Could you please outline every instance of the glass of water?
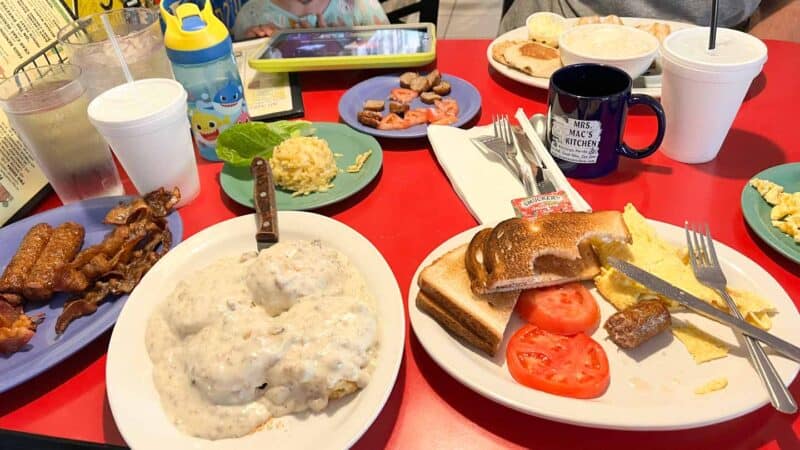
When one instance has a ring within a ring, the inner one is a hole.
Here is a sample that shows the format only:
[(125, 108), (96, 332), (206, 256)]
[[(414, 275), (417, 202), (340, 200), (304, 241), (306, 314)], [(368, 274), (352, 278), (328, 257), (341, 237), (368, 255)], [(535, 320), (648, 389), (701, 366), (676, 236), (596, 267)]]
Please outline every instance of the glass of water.
[(169, 60), (167, 56), (159, 21), (159, 16), (156, 11), (141, 7), (119, 9), (84, 17), (62, 28), (58, 33), (58, 40), (65, 46), (65, 52), (71, 63), (80, 66), (83, 72), (83, 77), (90, 101), (106, 90), (126, 82), (123, 72), (101, 18), (106, 15), (134, 79), (155, 78), (174, 78)]
[(106, 142), (89, 121), (87, 111), (89, 100), (81, 78), (81, 68), (68, 64), (58, 64), (21, 71), (0, 82), (0, 106), (5, 112), (11, 125), (33, 156), (60, 199), (65, 204), (83, 199), (106, 196), (123, 195), (123, 189), (116, 167)]

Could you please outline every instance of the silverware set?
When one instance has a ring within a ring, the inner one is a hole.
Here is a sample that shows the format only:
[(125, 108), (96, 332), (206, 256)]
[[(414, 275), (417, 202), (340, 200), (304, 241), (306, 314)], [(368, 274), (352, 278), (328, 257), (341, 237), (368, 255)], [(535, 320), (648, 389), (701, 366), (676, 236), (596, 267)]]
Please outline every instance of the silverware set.
[(784, 356), (800, 362), (800, 348), (745, 321), (727, 290), (727, 281), (716, 254), (714, 243), (707, 225), (702, 227), (690, 224), (687, 220), (685, 224), (685, 231), (690, 263), (696, 278), (700, 283), (714, 290), (728, 305), (729, 313), (720, 310), (706, 302), (654, 275), (628, 262), (612, 257), (607, 258), (608, 264), (638, 283), (659, 294), (676, 301), (687, 308), (728, 326), (742, 335), (749, 359), (768, 392), (771, 403), (777, 411), (788, 414), (793, 414), (798, 410), (797, 405), (759, 342), (762, 342)]
[[(687, 220), (685, 224), (686, 238), (690, 261), (696, 278), (700, 283), (714, 290), (719, 296), (725, 300), (731, 315), (740, 320), (744, 319), (726, 289), (727, 281), (718, 260), (708, 225), (702, 227), (690, 224)], [(772, 405), (780, 412), (791, 414), (797, 411), (797, 405), (761, 346), (756, 339), (744, 334), (743, 339), (750, 360), (768, 392)]]
[[(519, 180), (528, 196), (545, 193), (554, 192), (556, 188), (549, 173), (542, 160), (534, 149), (529, 139), (519, 127), (512, 127), (507, 115), (494, 115), (493, 120), (493, 129), (494, 135), (481, 136), (469, 139), (478, 147), (496, 155), (500, 162)], [(521, 153), (527, 164), (520, 164), (517, 158), (517, 153)]]

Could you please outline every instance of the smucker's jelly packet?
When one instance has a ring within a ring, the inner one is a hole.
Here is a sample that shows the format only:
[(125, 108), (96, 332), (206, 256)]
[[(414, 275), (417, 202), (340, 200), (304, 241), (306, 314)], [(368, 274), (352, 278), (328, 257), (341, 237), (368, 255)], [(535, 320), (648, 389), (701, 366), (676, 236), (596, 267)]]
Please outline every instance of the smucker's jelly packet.
[(569, 212), (574, 210), (564, 190), (544, 194), (540, 194), (529, 197), (510, 200), (517, 216), (523, 218), (533, 218), (555, 212)]

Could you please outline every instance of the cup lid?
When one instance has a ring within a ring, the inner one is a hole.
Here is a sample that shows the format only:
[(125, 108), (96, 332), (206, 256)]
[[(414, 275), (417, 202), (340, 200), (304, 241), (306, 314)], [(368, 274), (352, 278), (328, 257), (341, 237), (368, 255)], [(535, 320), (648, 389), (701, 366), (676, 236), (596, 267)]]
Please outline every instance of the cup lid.
[(710, 28), (706, 27), (693, 27), (672, 32), (663, 42), (662, 51), (666, 57), (676, 61), (685, 66), (696, 69), (712, 72), (729, 72), (742, 70), (757, 65), (763, 64), (767, 57), (767, 47), (761, 40), (749, 34), (726, 28), (718, 28), (715, 43), (715, 49), (708, 50)]
[(171, 114), (176, 105), (185, 109), (186, 105), (187, 94), (183, 86), (177, 81), (164, 78), (154, 78), (138, 80), (131, 83), (126, 83), (107, 90), (91, 101), (88, 107), (89, 118), (94, 122), (110, 128), (126, 128), (163, 118)]

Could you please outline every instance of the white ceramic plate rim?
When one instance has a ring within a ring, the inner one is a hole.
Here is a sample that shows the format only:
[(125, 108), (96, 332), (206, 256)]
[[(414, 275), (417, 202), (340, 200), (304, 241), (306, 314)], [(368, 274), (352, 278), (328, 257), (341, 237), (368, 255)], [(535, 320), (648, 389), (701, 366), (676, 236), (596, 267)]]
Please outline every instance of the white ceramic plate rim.
[[(666, 408), (658, 405), (636, 408), (606, 404), (591, 400), (582, 400), (556, 396), (530, 389), (513, 381), (504, 367), (500, 367), (504, 376), (500, 376), (496, 371), (490, 371), (474, 361), (483, 354), (470, 349), (449, 334), (435, 321), (416, 307), (415, 300), (418, 292), (417, 279), (422, 269), (449, 250), (468, 242), (475, 233), (485, 226), (479, 226), (452, 237), (430, 253), (417, 269), (409, 289), (409, 317), (413, 330), (425, 350), (440, 367), (463, 384), (484, 397), (511, 408), (534, 416), (570, 424), (600, 428), (627, 430), (669, 430), (694, 428), (730, 420), (752, 411), (768, 403), (767, 395), (754, 374), (751, 389), (754, 394), (748, 404), (732, 411), (717, 400), (726, 397), (699, 396), (697, 407), (682, 406)], [(797, 324), (800, 318), (792, 301), (775, 279), (753, 261), (729, 247), (716, 241), (717, 252), (723, 264), (732, 264), (759, 280), (759, 293), (770, 297), (782, 315), (791, 315)], [(684, 233), (682, 228), (651, 220), (650, 223), (661, 237), (679, 246)], [(787, 386), (796, 377), (800, 365), (782, 357), (771, 356)], [(800, 342), (800, 330), (794, 330), (794, 336), (780, 336), (793, 342)], [(610, 362), (616, 357), (606, 349)], [(598, 302), (605, 302), (597, 295)], [(612, 367), (612, 384), (614, 379), (614, 372)], [(738, 358), (730, 354), (727, 358)], [(510, 334), (507, 329), (506, 340)], [(504, 346), (499, 353), (504, 353)]]
[(361, 272), (376, 299), (381, 339), (377, 364), (371, 381), (364, 389), (353, 396), (333, 402), (326, 412), (304, 416), (302, 420), (287, 416), (276, 420), (289, 422), (287, 426), (269, 427), (240, 438), (211, 441), (192, 437), (181, 432), (171, 423), (163, 411), (152, 380), (152, 367), (144, 343), (144, 331), (151, 312), (170, 292), (180, 277), (170, 278), (170, 274), (199, 267), (205, 257), (209, 262), (222, 256), (235, 255), (255, 248), (254, 234), (256, 229), (254, 214), (238, 217), (219, 223), (196, 234), (174, 248), (151, 269), (134, 291), (120, 315), (111, 337), (106, 365), (107, 392), (113, 417), (126, 443), (132, 448), (168, 448), (221, 449), (269, 448), (277, 445), (282, 448), (306, 448), (313, 436), (304, 435), (304, 424), (314, 428), (315, 436), (325, 436), (314, 443), (314, 448), (337, 449), (349, 447), (368, 429), (384, 406), (395, 384), (403, 354), (405, 339), (405, 316), (401, 292), (391, 269), (379, 251), (361, 234), (338, 221), (309, 212), (279, 211), (281, 239), (319, 239), (344, 253)]
[[(490, 65), (498, 72), (506, 77), (526, 85), (544, 89), (549, 89), (549, 78), (531, 76), (519, 71), (506, 66), (494, 60), (491, 50), (496, 43), (507, 40), (512, 40), (527, 39), (527, 27), (523, 26), (518, 28), (511, 30), (499, 36), (488, 45), (486, 52), (486, 57)], [(622, 17), (621, 19), (625, 25), (635, 26), (644, 23), (658, 22), (669, 24), (673, 31), (679, 29), (694, 26), (686, 23), (674, 21), (644, 18), (628, 17)], [(658, 87), (633, 87), (632, 92), (636, 94), (644, 94), (656, 97), (660, 97), (662, 88)], [(578, 18), (567, 18), (567, 23), (571, 25), (577, 22)]]

